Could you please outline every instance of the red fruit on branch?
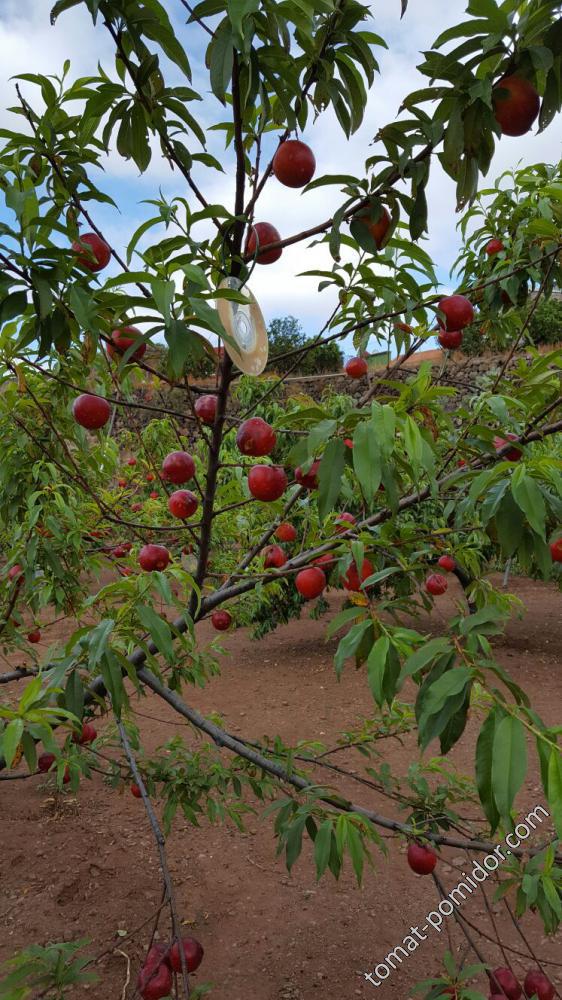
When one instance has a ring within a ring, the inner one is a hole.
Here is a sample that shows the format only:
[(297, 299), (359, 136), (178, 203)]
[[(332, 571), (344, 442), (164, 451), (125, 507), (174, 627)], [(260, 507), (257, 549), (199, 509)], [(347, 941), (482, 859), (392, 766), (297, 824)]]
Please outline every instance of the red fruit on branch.
[(24, 570), (22, 566), (18, 562), (12, 566), (8, 572), (7, 576), (10, 581), (13, 581), (23, 576)]
[(359, 379), (365, 376), (368, 371), (368, 365), (365, 359), (360, 357), (354, 357), (347, 362), (345, 366), (345, 372), (350, 378)]
[(504, 250), (504, 244), (500, 239), (494, 238), (487, 243), (485, 247), (485, 251), (488, 256), (494, 255)]
[(247, 239), (246, 248), (246, 256), (254, 256), (259, 245), (259, 251), (257, 257), (257, 263), (264, 265), (275, 263), (282, 256), (282, 248), (278, 248), (270, 250), (266, 249), (269, 244), (275, 243), (281, 240), (281, 236), (277, 229), (269, 223), (265, 222), (259, 222), (254, 224)]
[[(107, 352), (111, 358), (123, 356), (134, 343), (142, 337), (141, 332), (136, 328), (132, 326), (126, 326), (119, 329), (113, 330), (111, 334), (111, 342), (107, 346)], [(129, 358), (129, 363), (135, 361), (140, 361), (146, 352), (147, 347), (146, 343), (140, 343)]]
[(527, 133), (531, 128), (539, 113), (540, 107), (540, 96), (532, 84), (523, 78), (515, 75), (502, 78), (493, 92), (493, 107), (496, 120), (500, 126), (502, 134), (516, 137)]
[(555, 990), (554, 986), (546, 975), (537, 969), (532, 969), (526, 974), (524, 982), (524, 990), (526, 997), (530, 1000), (533, 996), (537, 996), (539, 1000), (553, 1000), (555, 994)]
[(441, 574), (434, 573), (428, 576), (425, 582), (425, 587), (428, 593), (434, 596), (439, 596), (445, 593), (448, 588), (448, 580)]
[(172, 515), (180, 519), (186, 519), (193, 515), (197, 509), (198, 505), (197, 497), (190, 490), (178, 490), (171, 494), (168, 500), (168, 509)]
[(51, 753), (43, 753), (38, 756), (37, 764), (38, 770), (42, 773), (47, 773), (56, 759), (55, 755)]
[(127, 480), (123, 479), (119, 479), (117, 483), (118, 487), (122, 489), (127, 487)]
[(560, 538), (550, 543), (550, 549), (551, 557), (553, 562), (562, 562), (562, 536)]
[[(451, 296), (447, 296), (440, 300), (438, 304), (438, 308), (445, 318), (445, 329), (450, 332), (455, 332), (460, 331), (474, 321), (474, 310), (472, 305), (466, 297), (461, 295), (456, 294)], [(443, 327), (443, 321), (439, 317), (439, 324)]]
[(97, 732), (94, 726), (89, 723), (84, 723), (80, 732), (74, 732), (72, 738), (73, 742), (82, 745), (87, 745), (93, 742), (97, 736)]
[(510, 969), (506, 967), (499, 967), (489, 973), (490, 985), (491, 991), (502, 995), (510, 1000), (517, 1000), (521, 997), (522, 991), (520, 984)]
[(335, 565), (336, 561), (335, 557), (328, 553), (325, 553), (313, 560), (313, 565), (320, 567), (327, 574), (334, 565)]
[(151, 491), (149, 494), (149, 498), (154, 500), (159, 498), (159, 493), (156, 491)]
[(111, 251), (108, 245), (95, 233), (87, 233), (79, 236), (79, 240), (73, 242), (72, 249), (77, 257), (77, 263), (91, 272), (97, 272), (105, 268), (111, 259)]
[(178, 485), (184, 484), (192, 479), (195, 473), (195, 463), (191, 455), (182, 451), (176, 451), (167, 455), (163, 462), (162, 469), (162, 478), (168, 481)]
[(142, 796), (141, 790), (139, 786), (135, 783), (132, 783), (130, 787), (131, 794), (136, 798), (140, 799)]
[(363, 559), (360, 576), (355, 561), (352, 562), (348, 568), (343, 581), (344, 588), (351, 592), (360, 592), (364, 581), (375, 572), (372, 563), (367, 559)]
[(211, 622), (214, 628), (219, 631), (226, 631), (229, 629), (232, 622), (232, 617), (228, 611), (222, 610), (217, 610), (212, 613), (211, 618)]
[(351, 449), (353, 449), (354, 445), (353, 440), (349, 438), (345, 438), (344, 441), (345, 446)]
[(28, 633), (27, 638), (28, 641), (33, 644), (39, 643), (41, 640), (41, 632), (38, 628)]
[(303, 570), (298, 573), (295, 580), (296, 587), (298, 591), (305, 600), (310, 600), (316, 598), (322, 593), (326, 586), (326, 577), (323, 571), (319, 567), (315, 566)]
[(295, 469), (295, 479), (298, 484), (306, 489), (313, 490), (318, 488), (318, 472), (320, 465), (320, 460), (316, 460), (311, 464), (309, 471), (305, 473), (300, 466)]
[(287, 557), (283, 549), (277, 545), (272, 545), (264, 549), (264, 568), (281, 568), (287, 561)]
[(138, 560), (142, 569), (149, 572), (158, 570), (159, 571), (165, 570), (170, 561), (170, 554), (167, 548), (161, 545), (155, 544), (147, 544), (142, 547), (139, 553)]
[(88, 394), (82, 394), (76, 398), (73, 404), (72, 409), (73, 416), (77, 423), (88, 430), (98, 429), (105, 425), (109, 419), (111, 414), (111, 408), (109, 402), (104, 398), (99, 396)]
[(137, 462), (136, 457), (132, 457), (127, 460), (127, 465), (131, 467), (132, 467), (136, 466)]
[(426, 846), (413, 842), (409, 844), (407, 851), (407, 860), (410, 867), (417, 875), (425, 875), (429, 874), (435, 869), (437, 862), (437, 855), (434, 850)]
[(239, 450), (245, 455), (256, 457), (268, 455), (273, 451), (276, 443), (276, 435), (272, 427), (260, 417), (253, 417), (242, 423), (238, 430), (236, 437), (236, 443)]
[(131, 511), (136, 513), (142, 510), (142, 503), (138, 502), (136, 502), (131, 505)]
[(210, 425), (214, 424), (217, 406), (217, 396), (208, 394), (200, 396), (196, 401), (194, 407), (195, 412), (200, 421), (205, 424)]
[(256, 465), (250, 469), (248, 477), (248, 485), (250, 493), (257, 499), (264, 502), (271, 502), (280, 498), (286, 489), (288, 482), (286, 474), (283, 468), (279, 466)]
[[(186, 969), (190, 973), (196, 971), (200, 965), (204, 956), (204, 950), (199, 941), (192, 937), (184, 937), (181, 942), (185, 958)], [(176, 940), (171, 949), (169, 955), (169, 959), (172, 970), (178, 973), (182, 972), (181, 954), (180, 947)]]
[(463, 340), (463, 335), (462, 331), (449, 331), (441, 329), (441, 330), (438, 336), (438, 343), (445, 349), (453, 350), (460, 348)]
[(146, 480), (147, 482), (151, 482), (154, 481), (155, 477), (156, 476), (152, 473), (148, 473), (146, 476)]
[(282, 522), (275, 531), (275, 537), (280, 541), (287, 543), (291, 543), (295, 541), (297, 537), (297, 532), (294, 526), (288, 522)]
[(280, 182), (286, 186), (293, 188), (301, 188), (308, 184), (314, 175), (316, 167), (316, 161), (313, 153), (309, 146), (299, 140), (286, 140), (279, 145), (272, 162), (273, 173)]
[(171, 993), (173, 980), (172, 970), (168, 964), (166, 954), (166, 948), (161, 945), (155, 945), (150, 949), (138, 975), (137, 988), (144, 1000), (159, 1000)]
[(364, 213), (354, 217), (367, 227), (378, 249), (382, 246), (391, 224), (391, 217), (387, 209), (383, 207), (381, 214), (376, 222), (371, 220), (368, 213)]
[(456, 563), (453, 557), (447, 554), (440, 557), (437, 562), (438, 566), (446, 572), (453, 572), (456, 567)]
[(335, 529), (336, 534), (342, 534), (349, 530), (350, 527), (356, 524), (356, 518), (350, 513), (344, 512), (337, 515), (335, 519), (335, 525), (338, 525)]
[[(508, 433), (505, 438), (497, 436), (493, 438), (493, 443), (497, 453), (498, 452), (511, 441), (518, 440), (518, 436), (513, 433)], [(514, 462), (520, 460), (523, 455), (523, 451), (517, 447), (509, 448), (502, 457), (503, 459)]]

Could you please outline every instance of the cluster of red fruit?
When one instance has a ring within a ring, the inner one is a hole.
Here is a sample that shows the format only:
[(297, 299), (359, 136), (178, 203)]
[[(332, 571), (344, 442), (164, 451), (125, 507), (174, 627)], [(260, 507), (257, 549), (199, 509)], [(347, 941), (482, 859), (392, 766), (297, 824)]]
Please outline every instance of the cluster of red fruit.
[[(425, 585), (427, 592), (434, 596), (441, 596), (448, 590), (448, 582), (445, 576), (439, 573), (432, 573), (426, 578)], [(437, 561), (437, 565), (447, 573), (453, 572), (456, 568), (456, 562), (452, 556), (448, 555), (443, 555)]]
[(137, 979), (137, 989), (144, 1000), (158, 1000), (172, 993), (173, 973), (182, 973), (182, 962), (181, 951), (183, 950), (186, 971), (190, 973), (198, 969), (204, 957), (204, 950), (200, 943), (193, 937), (184, 937), (181, 942), (181, 949), (177, 940), (170, 948), (162, 944), (153, 945), (148, 952)]
[(490, 1000), (506, 1000), (520, 1000), (523, 991), (527, 1000), (536, 997), (540, 1000), (553, 1000), (555, 993), (555, 988), (546, 975), (538, 969), (532, 969), (527, 972), (522, 988), (512, 971), (505, 967), (500, 967), (489, 973), (490, 985)]
[[(75, 731), (72, 736), (72, 741), (80, 746), (84, 746), (93, 742), (97, 737), (97, 732), (94, 726), (90, 723), (84, 723), (80, 731)], [(38, 772), (45, 773), (50, 772), (56, 761), (56, 757), (53, 753), (43, 752), (38, 756), (37, 763)], [(68, 766), (66, 766), (63, 777), (63, 783), (68, 784), (70, 780), (70, 774)]]

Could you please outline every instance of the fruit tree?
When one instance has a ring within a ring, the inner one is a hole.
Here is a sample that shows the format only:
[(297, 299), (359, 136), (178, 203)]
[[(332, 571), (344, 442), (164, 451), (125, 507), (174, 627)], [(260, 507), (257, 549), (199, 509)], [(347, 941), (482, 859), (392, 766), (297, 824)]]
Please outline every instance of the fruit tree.
[[(553, 827), (550, 840), (535, 852), (518, 847), (497, 875), (520, 915), (530, 909), (552, 935), (562, 918), (562, 764), (558, 728), (542, 721), (528, 693), (498, 664), (493, 645), (517, 607), (515, 598), (493, 585), (488, 572), (514, 558), (522, 572), (562, 584), (561, 351), (535, 351), (528, 331), (535, 310), (562, 282), (562, 180), (559, 165), (528, 165), (514, 192), (505, 178), (484, 189), (498, 143), (550, 125), (562, 106), (562, 4), (553, 0), (470, 0), (465, 20), (441, 34), (418, 67), (428, 85), (404, 97), (398, 117), (378, 130), (365, 162), (336, 177), (326, 172), (313, 143), (315, 119), (334, 115), (334, 141), (344, 144), (363, 122), (369, 89), (380, 87), (377, 55), (386, 46), (369, 3), (350, 0), (58, 0), (50, 12), (53, 31), (69, 9), (82, 5), (113, 47), (114, 63), (76, 80), (67, 62), (56, 78), (27, 72), (14, 82), (13, 128), (1, 131), (0, 340), (2, 475), (0, 482), (0, 634), (11, 668), (0, 674), (2, 781), (40, 772), (60, 791), (78, 792), (97, 766), (106, 775), (108, 796), (124, 785), (144, 803), (163, 878), (162, 943), (148, 937), (136, 987), (144, 999), (202, 994), (213, 975), (204, 955), (207, 943), (185, 935), (166, 856), (165, 837), (178, 811), (187, 819), (242, 823), (245, 810), (266, 808), (279, 849), (291, 869), (309, 840), (319, 879), (351, 865), (359, 882), (376, 852), (404, 845), (410, 869), (441, 889), (438, 863), (453, 849), (484, 857), (517, 825), (516, 796), (536, 762)], [(328, 594), (339, 597), (327, 634), (340, 637), (334, 664), (338, 678), (350, 660), (365, 676), (365, 719), (338, 744), (343, 756), (359, 746), (372, 778), (326, 763), (318, 733), (302, 733), (302, 743), (235, 735), (191, 706), (190, 691), (219, 673), (222, 633), (244, 624), (261, 633), (294, 616), (325, 613)], [(284, 354), (281, 379), (241, 376), (227, 353), (234, 345), (214, 306), (245, 304), (254, 269), (270, 268), (295, 244), (306, 244), (312, 274), (333, 307), (314, 339)], [(157, 189), (143, 207), (147, 216), (126, 245), (103, 232), (98, 214), (114, 201), (102, 187), (100, 169), (114, 151), (144, 172), (157, 157), (174, 173), (180, 194), (167, 200)], [(405, 381), (395, 378), (404, 362), (436, 335), (446, 352), (462, 347), (463, 336), (492, 327), (507, 350), (502, 364), (450, 408), (453, 393), (424, 364)], [(88, 981), (88, 961), (66, 942), (20, 953), (6, 971), (2, 996), (65, 995), (64, 988)], [(284, 381), (307, 350), (347, 339), (356, 355), (345, 367), (352, 396), (305, 402), (279, 396)], [(423, 241), (428, 228), (427, 184), (434, 175), (456, 188), (462, 243), (452, 290), (441, 287)], [(493, 970), (486, 960), (486, 936), (459, 924), (479, 965), (458, 969), (446, 955), (442, 974), (421, 987), (430, 996), (476, 997), (468, 982), (488, 970), (490, 994), (518, 998), (522, 990), (509, 968)], [(264, 218), (262, 192), (283, 184), (298, 198), (321, 186), (332, 209), (304, 232), (288, 218)], [(376, 741), (412, 732), (422, 751), (438, 746), (437, 783), (394, 773), (390, 751), (382, 763)], [(147, 691), (177, 712), (178, 734), (163, 754), (146, 752), (134, 707)], [(206, 92), (233, 164), (232, 201), (215, 205), (207, 191), (224, 167), (209, 151), (197, 104)], [(472, 779), (463, 784), (445, 758), (464, 735), (469, 712), (480, 720)], [(552, 1000), (554, 986), (530, 955), (524, 987), (528, 999)], [(447, 623), (436, 617), (431, 636), (422, 621), (457, 580), (464, 591)], [(206, 53), (195, 74), (187, 39), (173, 28), (178, 6)], [(364, 358), (375, 341), (388, 344), (393, 359), (380, 378)], [(50, 620), (64, 615), (75, 623), (63, 644), (44, 643)], [(196, 362), (211, 359), (217, 375), (203, 387), (192, 377)], [(388, 800), (387, 811), (374, 811), (364, 789), (369, 784)], [(207, 619), (217, 633), (211, 644), (202, 642), (198, 625)], [(358, 792), (353, 799), (335, 786), (334, 769)], [(178, 783), (179, 766), (193, 777)]]

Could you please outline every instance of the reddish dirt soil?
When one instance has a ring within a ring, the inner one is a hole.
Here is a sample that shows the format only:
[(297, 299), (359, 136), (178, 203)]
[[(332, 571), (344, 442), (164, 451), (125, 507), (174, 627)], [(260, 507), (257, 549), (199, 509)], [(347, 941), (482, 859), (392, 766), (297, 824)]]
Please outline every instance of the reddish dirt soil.
[[(406, 996), (416, 981), (439, 972), (441, 955), (448, 946), (459, 956), (466, 956), (466, 941), (450, 917), (377, 989), (361, 975), (383, 960), (439, 901), (432, 879), (415, 876), (406, 865), (404, 842), (391, 841), (388, 859), (375, 850), (375, 870), (368, 870), (359, 889), (347, 865), (338, 883), (329, 875), (317, 883), (308, 845), (289, 876), (282, 858), (276, 860), (271, 818), (250, 817), (244, 835), (227, 826), (191, 828), (180, 816), (168, 841), (168, 853), (184, 925), (205, 945), (205, 959), (193, 982), (213, 982), (212, 1000), (337, 1000), (378, 995), (393, 1000)], [(81, 785), (78, 795), (54, 795), (51, 783), (40, 776), (1, 784), (0, 961), (26, 944), (88, 937), (92, 955), (116, 945), (122, 954), (108, 954), (98, 963), (99, 983), (73, 992), (97, 1000), (135, 997), (134, 983), (151, 926), (132, 934), (157, 909), (161, 894), (157, 855), (142, 803), (128, 794), (109, 790), (98, 775)], [(306, 615), (256, 644), (241, 630), (224, 639), (229, 652), (222, 674), (205, 688), (185, 691), (186, 699), (204, 713), (221, 712), (230, 731), (251, 738), (278, 733), (288, 742), (315, 737), (330, 745), (374, 710), (364, 673), (347, 664), (341, 683), (336, 682), (332, 660), (337, 641), (324, 642), (326, 621), (310, 621)], [(560, 723), (562, 688), (560, 636), (560, 592), (554, 587), (518, 578), (510, 580), (510, 588), (525, 604), (524, 618), (511, 622), (506, 636), (497, 643), (498, 660), (531, 695), (535, 708), (549, 724)], [(138, 717), (147, 747), (162, 745), (176, 730), (194, 738), (166, 706), (152, 696), (136, 703), (145, 717)], [(559, 940), (545, 939), (538, 919), (528, 914), (519, 925), (541, 958), (558, 962), (547, 969), (562, 994), (562, 951)], [(479, 712), (473, 711), (467, 730), (451, 756), (461, 771), (471, 775)], [(341, 786), (358, 803), (401, 819), (404, 815), (372, 790), (350, 782)], [(458, 884), (466, 860), (458, 849), (443, 849), (438, 871), (448, 892)], [(410, 737), (401, 745), (395, 740), (381, 744), (397, 774), (420, 755)], [(492, 902), (493, 917), (506, 945), (526, 953), (526, 946), (502, 905)], [(520, 817), (543, 802), (533, 755), (529, 779), (516, 802)], [(482, 894), (473, 893), (460, 912), (495, 938)], [(435, 630), (454, 609), (450, 593), (439, 604), (433, 620), (419, 626)], [(469, 930), (487, 960), (505, 965), (498, 947)], [(360, 773), (364, 759), (353, 751), (338, 755), (337, 760)], [(509, 952), (514, 970), (522, 977), (534, 961)], [(547, 840), (547, 820), (532, 842)], [(329, 618), (343, 603), (339, 594), (333, 598)], [(478, 988), (487, 993), (485, 977), (479, 976)], [(129, 961), (132, 982), (124, 992)]]

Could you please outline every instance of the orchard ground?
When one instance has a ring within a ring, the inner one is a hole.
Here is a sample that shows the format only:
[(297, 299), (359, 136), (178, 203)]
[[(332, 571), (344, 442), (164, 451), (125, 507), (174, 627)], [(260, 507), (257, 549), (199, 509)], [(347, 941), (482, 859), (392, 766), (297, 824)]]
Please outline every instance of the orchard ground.
[[(338, 884), (328, 875), (317, 885), (308, 844), (290, 876), (282, 858), (275, 859), (271, 820), (249, 815), (245, 835), (227, 826), (193, 828), (178, 817), (166, 847), (186, 933), (193, 933), (205, 947), (205, 960), (193, 982), (214, 981), (213, 1000), (339, 1000), (360, 995), (403, 1000), (417, 980), (439, 973), (450, 930), (455, 955), (465, 954), (465, 941), (450, 918), (377, 990), (360, 976), (387, 955), (439, 900), (431, 877), (416, 877), (406, 865), (405, 848), (390, 851), (388, 859), (374, 851), (376, 870), (367, 869), (362, 889), (357, 887), (348, 862)], [(107, 788), (98, 774), (82, 782), (78, 795), (54, 795), (51, 782), (40, 776), (2, 784), (0, 880), (0, 961), (32, 942), (90, 937), (90, 954), (116, 946), (121, 954), (106, 955), (99, 964), (100, 983), (79, 991), (93, 1000), (135, 996), (134, 982), (150, 931), (150, 923), (131, 940), (127, 937), (158, 908), (162, 890), (153, 838), (142, 804), (124, 788), (122, 795)], [(341, 606), (344, 596), (331, 590), (329, 615), (314, 622), (306, 614), (255, 643), (244, 629), (220, 637), (230, 655), (222, 661), (222, 676), (189, 693), (189, 699), (202, 713), (220, 712), (233, 734), (258, 739), (265, 733), (280, 733), (286, 742), (317, 736), (333, 747), (340, 733), (371, 713), (371, 698), (364, 673), (348, 663), (338, 685), (332, 664), (337, 641), (324, 642), (326, 623)], [(559, 590), (554, 586), (516, 576), (508, 586), (525, 604), (524, 618), (511, 621), (505, 637), (495, 643), (498, 660), (532, 697), (534, 706), (548, 724), (556, 724), (562, 697)], [(133, 703), (149, 754), (180, 729), (188, 741), (191, 733), (159, 699), (149, 696)], [(520, 924), (539, 957), (560, 963), (547, 969), (551, 979), (562, 993), (562, 951), (559, 938), (546, 940), (538, 917), (528, 914)], [(466, 732), (449, 757), (463, 773), (472, 774), (479, 715), (473, 711)], [(380, 747), (397, 774), (403, 773), (417, 754), (413, 734), (402, 741), (385, 741)], [(443, 849), (437, 870), (448, 891), (457, 885), (467, 861), (461, 850)], [(419, 625), (440, 635), (462, 592), (454, 580), (447, 595), (438, 600), (432, 619)], [(532, 769), (515, 805), (521, 818), (544, 800), (538, 776)], [(493, 903), (493, 914), (505, 945), (526, 951), (502, 904)], [(481, 893), (463, 903), (462, 914), (495, 937)], [(348, 784), (338, 786), (370, 808), (384, 810), (385, 804), (374, 791)], [(354, 750), (334, 757), (361, 773), (366, 763)], [(479, 945), (490, 962), (506, 965), (499, 948), (482, 939)], [(72, 628), (69, 620), (45, 632), (44, 641), (62, 638)], [(507, 953), (520, 979), (535, 962)], [(550, 831), (547, 823), (538, 830), (533, 843), (543, 843)], [(198, 627), (203, 638), (212, 636), (208, 622)], [(479, 808), (464, 805), (466, 815), (477, 816)], [(130, 959), (131, 983), (123, 993)], [(321, 782), (333, 775), (317, 770)], [(487, 993), (483, 975), (477, 987)]]

